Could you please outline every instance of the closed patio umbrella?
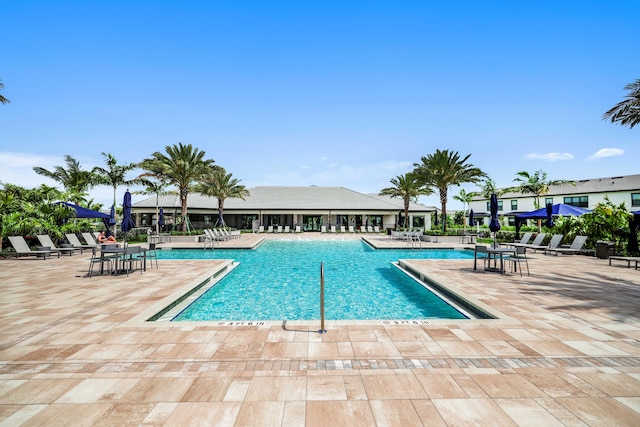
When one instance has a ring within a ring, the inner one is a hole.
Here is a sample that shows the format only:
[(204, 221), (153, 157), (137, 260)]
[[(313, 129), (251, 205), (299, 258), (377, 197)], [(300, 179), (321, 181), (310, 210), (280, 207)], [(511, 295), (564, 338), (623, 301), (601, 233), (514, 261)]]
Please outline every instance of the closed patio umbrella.
[(520, 218), (516, 217), (515, 220), (515, 239), (518, 240), (520, 239), (520, 231), (522, 223), (522, 221)]
[(110, 211), (108, 225), (109, 223), (109, 227), (107, 230), (107, 234), (106, 232), (107, 237), (112, 234), (111, 230), (111, 226), (115, 232), (115, 226), (116, 222), (115, 215), (115, 205), (112, 205)]
[(132, 206), (131, 199), (131, 193), (127, 190), (124, 195), (123, 204), (123, 218), (121, 228), (124, 233), (128, 232), (130, 229), (135, 227), (135, 223), (133, 221), (131, 217), (131, 210)]
[(490, 220), (489, 227), (490, 231), (494, 233), (494, 245), (498, 244), (497, 243), (496, 238), (496, 232), (500, 230), (501, 227), (498, 218), (498, 203), (496, 194), (492, 194), (490, 198)]
[(473, 209), (471, 209), (469, 215), (469, 226), (473, 226), (474, 224), (474, 213)]
[[(157, 224), (160, 228), (161, 227), (164, 225), (164, 212), (162, 206), (159, 211), (159, 214)], [(158, 232), (161, 230), (157, 230)]]
[(553, 212), (553, 205), (549, 202), (546, 206), (546, 219), (545, 226), (551, 229), (554, 225), (553, 216), (552, 218)]

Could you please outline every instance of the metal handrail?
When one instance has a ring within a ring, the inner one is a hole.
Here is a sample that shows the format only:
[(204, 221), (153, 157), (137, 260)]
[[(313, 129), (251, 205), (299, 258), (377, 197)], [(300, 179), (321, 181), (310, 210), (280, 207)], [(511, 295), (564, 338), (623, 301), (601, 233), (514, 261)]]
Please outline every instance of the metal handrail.
[(324, 265), (321, 261), (320, 268), (320, 309), (321, 325), (320, 330), (316, 331), (320, 334), (326, 333), (327, 332), (325, 328), (324, 321), (325, 320), (324, 315)]

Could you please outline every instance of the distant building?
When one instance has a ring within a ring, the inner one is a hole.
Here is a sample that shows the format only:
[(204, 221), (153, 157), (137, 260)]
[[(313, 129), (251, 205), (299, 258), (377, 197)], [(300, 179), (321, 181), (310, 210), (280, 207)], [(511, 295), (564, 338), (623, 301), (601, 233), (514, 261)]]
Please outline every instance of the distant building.
[[(249, 189), (250, 195), (245, 199), (226, 199), (224, 205), (224, 222), (231, 227), (241, 229), (251, 229), (257, 224), (265, 227), (281, 225), (293, 227), (299, 224), (304, 231), (320, 231), (321, 226), (350, 226), (359, 227), (363, 225), (379, 226), (381, 229), (396, 228), (398, 224), (403, 224), (404, 209), (402, 200), (374, 194), (364, 194), (342, 187), (332, 187), (260, 186)], [(194, 229), (212, 228), (218, 225), (218, 200), (213, 197), (203, 196), (198, 193), (190, 193), (187, 200), (189, 223)], [(133, 204), (132, 211), (137, 226), (155, 226), (156, 197), (154, 196)], [(181, 216), (181, 204), (178, 195), (160, 196), (158, 206), (163, 208), (166, 228), (170, 229)], [(436, 207), (410, 203), (409, 220), (413, 227), (431, 229), (431, 214), (437, 211)]]
[[(560, 203), (592, 209), (599, 203), (605, 201), (605, 197), (618, 206), (623, 201), (630, 211), (640, 210), (640, 174), (632, 175), (579, 180), (575, 181), (576, 186), (564, 185), (550, 186), (549, 193), (540, 196), (540, 208), (544, 207), (547, 203), (556, 204)], [(510, 217), (509, 221), (512, 222), (515, 215), (536, 209), (533, 195), (510, 192), (500, 196), (498, 200), (498, 212), (500, 216)], [(489, 200), (482, 197), (475, 197), (470, 204), (470, 208), (474, 210), (474, 218), (489, 217)]]

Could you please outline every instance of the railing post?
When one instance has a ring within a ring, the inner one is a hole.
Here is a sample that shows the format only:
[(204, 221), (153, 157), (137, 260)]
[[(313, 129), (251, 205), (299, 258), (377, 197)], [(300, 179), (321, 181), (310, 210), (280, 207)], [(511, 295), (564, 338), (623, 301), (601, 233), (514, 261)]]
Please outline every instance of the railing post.
[(320, 330), (316, 331), (320, 334), (326, 333), (327, 332), (325, 328), (324, 321), (324, 265), (321, 261), (320, 270), (320, 308), (321, 326)]

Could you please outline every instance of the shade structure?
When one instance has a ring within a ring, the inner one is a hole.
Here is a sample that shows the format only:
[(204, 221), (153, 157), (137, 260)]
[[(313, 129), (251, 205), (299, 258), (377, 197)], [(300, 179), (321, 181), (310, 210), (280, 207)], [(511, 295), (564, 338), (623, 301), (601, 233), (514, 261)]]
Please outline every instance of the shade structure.
[(122, 231), (126, 233), (131, 229), (135, 227), (135, 223), (133, 221), (131, 217), (131, 209), (132, 205), (130, 192), (127, 190), (124, 195), (123, 202), (123, 217), (121, 227)]
[(495, 232), (499, 231), (501, 227), (498, 218), (498, 203), (496, 194), (492, 194), (490, 198), (490, 213), (491, 217), (489, 227), (490, 231), (495, 233)]
[(546, 204), (546, 217), (545, 226), (549, 228), (553, 227), (554, 226), (553, 215), (553, 207), (551, 203)]
[[(570, 205), (560, 203), (552, 205), (552, 216), (579, 216), (591, 212), (590, 210)], [(522, 214), (516, 215), (516, 218), (525, 219), (547, 219), (547, 208), (545, 207), (540, 209), (528, 212)]]
[(110, 215), (100, 212), (89, 209), (76, 205), (72, 203), (64, 202), (58, 202), (58, 204), (63, 204), (68, 207), (73, 208), (76, 212), (75, 218), (91, 218), (102, 219), (108, 229), (110, 219)]

